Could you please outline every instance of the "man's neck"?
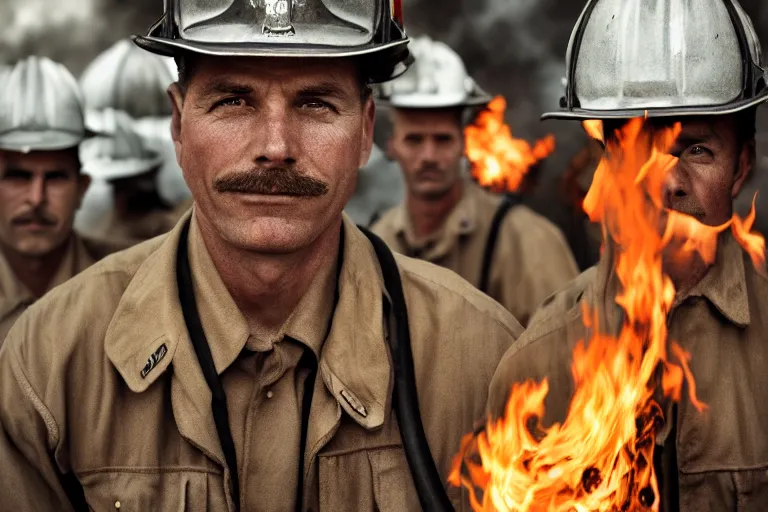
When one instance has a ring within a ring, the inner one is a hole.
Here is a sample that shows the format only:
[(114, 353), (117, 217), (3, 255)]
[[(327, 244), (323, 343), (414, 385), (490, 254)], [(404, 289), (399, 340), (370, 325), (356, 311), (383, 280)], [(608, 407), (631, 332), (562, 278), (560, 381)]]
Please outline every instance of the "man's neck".
[(42, 297), (48, 290), (65, 257), (70, 245), (70, 239), (47, 254), (40, 256), (32, 256), (21, 254), (1, 244), (0, 249), (14, 274), (29, 291), (37, 298)]
[(464, 185), (461, 179), (456, 182), (447, 193), (437, 198), (419, 196), (409, 193), (406, 200), (406, 207), (415, 235), (420, 238), (430, 235), (441, 229), (444, 224), (451, 213), (461, 199), (464, 191)]
[(258, 253), (235, 247), (221, 239), (201, 215), (197, 218), (203, 240), (214, 264), (224, 284), (248, 322), (253, 332), (264, 330), (277, 330), (284, 324), (308, 289), (318, 272), (326, 266), (336, 265), (338, 255), (342, 221), (340, 217), (309, 246), (291, 254), (274, 254)]

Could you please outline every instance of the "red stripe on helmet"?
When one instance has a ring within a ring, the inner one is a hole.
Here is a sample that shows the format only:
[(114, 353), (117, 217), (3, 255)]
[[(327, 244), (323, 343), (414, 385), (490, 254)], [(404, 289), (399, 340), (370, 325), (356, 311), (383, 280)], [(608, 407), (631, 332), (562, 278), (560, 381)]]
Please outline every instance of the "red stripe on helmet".
[(402, 26), (404, 26), (404, 22), (402, 4), (402, 0), (392, 0), (392, 14), (394, 19)]

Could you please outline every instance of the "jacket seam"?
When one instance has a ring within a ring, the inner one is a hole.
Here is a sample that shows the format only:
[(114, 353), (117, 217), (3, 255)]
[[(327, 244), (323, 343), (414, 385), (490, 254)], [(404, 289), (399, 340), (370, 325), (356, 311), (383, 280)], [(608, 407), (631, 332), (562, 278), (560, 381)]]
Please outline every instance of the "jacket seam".
[(351, 448), (340, 450), (321, 453), (317, 455), (318, 458), (327, 457), (335, 457), (364, 452), (365, 453), (369, 453), (392, 450), (393, 449), (404, 449), (402, 443), (388, 443), (388, 444), (372, 447)]
[(25, 374), (21, 365), (15, 354), (11, 359), (11, 367), (15, 377), (24, 395), (31, 403), (45, 424), (48, 435), (48, 443), (51, 450), (55, 449), (59, 443), (60, 439), (58, 426), (53, 415), (39, 396), (35, 391)]
[(97, 474), (114, 474), (120, 473), (139, 474), (164, 474), (190, 472), (208, 474), (222, 474), (221, 470), (187, 466), (167, 467), (133, 467), (113, 466), (86, 470), (77, 472), (77, 475), (82, 477)]

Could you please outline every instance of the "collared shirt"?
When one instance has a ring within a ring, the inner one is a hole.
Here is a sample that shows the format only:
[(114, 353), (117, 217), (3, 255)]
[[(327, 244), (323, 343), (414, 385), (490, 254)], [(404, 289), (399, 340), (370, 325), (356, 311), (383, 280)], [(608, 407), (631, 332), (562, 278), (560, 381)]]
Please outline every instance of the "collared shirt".
[[(275, 492), (276, 489), (298, 489), (298, 475), (296, 463), (299, 458), (302, 402), (307, 369), (298, 367), (304, 351), (310, 350), (315, 359), (319, 359), (333, 312), (337, 278), (335, 261), (330, 261), (322, 266), (298, 304), (277, 333), (263, 328), (254, 333), (224, 285), (205, 246), (193, 215), (189, 239), (189, 255), (196, 296), (204, 299), (198, 304), (201, 320), (217, 371), (221, 375), (230, 412), (233, 437), (239, 465), (241, 498), (244, 510), (295, 510), (296, 492)], [(214, 296), (218, 300), (203, 300)]]
[[(488, 294), (503, 305), (524, 325), (542, 301), (578, 275), (578, 269), (562, 233), (554, 225), (525, 206), (519, 205), (508, 212), (501, 226), (491, 266)], [(404, 202), (386, 214), (373, 227), (373, 231), (384, 239), (393, 250), (411, 257), (420, 258), (452, 270), (471, 283), (478, 287), (481, 274), (483, 257), (493, 218), (502, 199), (489, 193), (467, 180), (461, 199), (438, 231), (425, 237), (417, 237)]]
[[(14, 323), (25, 310), (38, 299), (16, 276), (5, 257), (0, 250), (0, 346)], [(91, 252), (80, 237), (75, 234), (70, 239), (66, 253), (48, 288), (50, 290), (70, 279), (96, 262), (99, 257)]]
[[(139, 510), (234, 511), (229, 490), (232, 471), (239, 471), (243, 510), (294, 510), (298, 470), (300, 395), (305, 375), (296, 365), (301, 353), (320, 350), (307, 435), (303, 495), (304, 510), (340, 512), (418, 510), (419, 503), (405, 454), (392, 401), (393, 373), (384, 308), (387, 294), (378, 262), (369, 240), (345, 216), (343, 224), (343, 254), (338, 277), (319, 274), (279, 333), (265, 336), (252, 333), (218, 279), (194, 229), (190, 237), (190, 262), (201, 320), (226, 391), (239, 468), (227, 468), (211, 410), (211, 396), (190, 341), (179, 302), (176, 280), (176, 259), (182, 231), (180, 224), (169, 234), (113, 256), (38, 301), (17, 321), (0, 353), (0, 468), (10, 468), (0, 480), (2, 504), (12, 510), (67, 510), (63, 474), (75, 475), (92, 510)], [(444, 483), (463, 435), (483, 416), (491, 376), (501, 356), (522, 330), (508, 312), (452, 273), (423, 262), (396, 256), (409, 313), (409, 326), (420, 409), (429, 447)], [(450, 487), (448, 494), (458, 511), (471, 511), (465, 491)], [(338, 287), (338, 302), (327, 323), (331, 281)]]
[[(768, 502), (768, 402), (765, 398), (768, 391), (768, 344), (766, 340), (766, 322), (768, 318), (768, 280), (763, 269), (758, 271), (730, 234), (721, 236), (716, 262), (698, 284), (677, 299), (668, 319), (669, 339), (676, 341), (693, 356), (689, 363), (694, 378), (698, 398), (708, 406), (707, 412), (699, 413), (684, 392), (676, 414), (677, 433), (676, 442), (680, 504), (668, 503), (669, 509), (690, 512), (703, 510), (764, 511)], [(616, 333), (620, 326), (621, 313), (615, 302), (618, 284), (607, 256), (597, 266), (584, 273), (565, 290), (555, 296), (536, 314), (527, 330), (503, 358), (492, 383), (488, 409), (495, 415), (501, 415), (511, 384), (528, 379), (549, 378), (545, 423), (564, 420), (573, 390), (570, 367), (573, 348), (579, 340), (588, 339), (589, 334), (583, 324), (582, 307), (584, 303), (599, 312), (601, 332)], [(672, 423), (667, 421), (667, 427), (657, 441), (662, 442)]]

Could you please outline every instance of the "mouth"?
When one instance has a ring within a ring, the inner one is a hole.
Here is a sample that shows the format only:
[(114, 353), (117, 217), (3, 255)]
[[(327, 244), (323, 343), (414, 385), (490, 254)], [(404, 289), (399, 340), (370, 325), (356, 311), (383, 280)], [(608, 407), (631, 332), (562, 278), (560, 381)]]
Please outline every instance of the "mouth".
[(443, 178), (443, 174), (440, 170), (424, 170), (418, 172), (416, 176), (418, 180), (423, 181), (437, 181)]

